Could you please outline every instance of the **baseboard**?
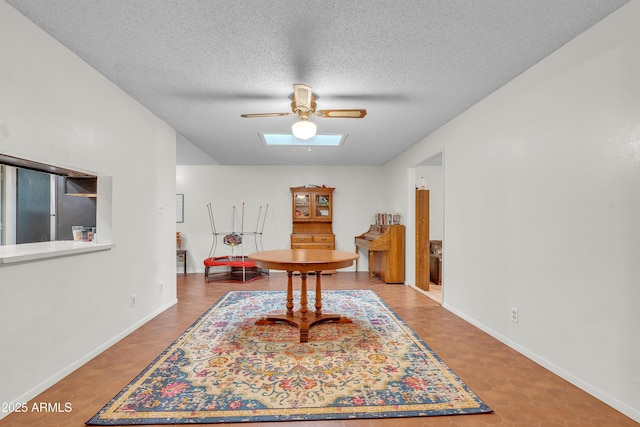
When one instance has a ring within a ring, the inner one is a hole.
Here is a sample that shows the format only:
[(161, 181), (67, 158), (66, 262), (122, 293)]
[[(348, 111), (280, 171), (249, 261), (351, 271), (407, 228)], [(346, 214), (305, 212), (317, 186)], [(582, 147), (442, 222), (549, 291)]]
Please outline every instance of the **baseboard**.
[[(88, 353), (73, 363), (62, 369), (42, 382), (16, 398), (8, 407), (12, 407), (16, 404), (27, 402), (34, 398), (65, 377), (110, 347), (118, 342), (143, 325), (174, 305), (178, 302), (177, 297), (175, 299), (166, 304), (128, 328), (118, 334), (108, 341)], [(0, 419), (4, 418), (12, 412), (0, 412)]]
[(556, 365), (534, 353), (492, 329), (459, 311), (447, 304), (443, 304), (442, 307), (471, 324), (475, 326), (501, 342), (562, 378), (591, 395), (605, 403), (635, 421), (640, 422), (640, 411), (617, 399), (600, 389), (568, 372)]

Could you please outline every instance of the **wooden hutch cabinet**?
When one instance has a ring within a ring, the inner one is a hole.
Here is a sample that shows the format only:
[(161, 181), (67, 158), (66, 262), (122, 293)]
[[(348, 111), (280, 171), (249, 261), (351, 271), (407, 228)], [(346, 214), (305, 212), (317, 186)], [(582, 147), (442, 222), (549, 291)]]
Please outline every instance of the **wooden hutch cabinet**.
[(333, 207), (332, 194), (335, 188), (301, 187), (290, 188), (292, 195), (292, 222), (291, 249), (335, 249), (335, 236), (332, 230), (332, 221)]

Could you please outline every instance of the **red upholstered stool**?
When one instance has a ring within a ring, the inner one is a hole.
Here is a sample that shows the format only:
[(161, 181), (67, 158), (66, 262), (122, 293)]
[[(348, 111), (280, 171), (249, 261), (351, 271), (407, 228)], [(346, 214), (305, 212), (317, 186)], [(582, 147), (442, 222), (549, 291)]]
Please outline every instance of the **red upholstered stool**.
[(236, 257), (223, 256), (219, 257), (211, 257), (204, 260), (205, 272), (205, 278), (208, 283), (210, 280), (210, 268), (221, 266), (230, 267), (230, 271), (221, 275), (222, 280), (238, 280), (243, 282), (260, 277), (261, 273), (260, 269), (256, 267), (254, 261), (246, 257)]

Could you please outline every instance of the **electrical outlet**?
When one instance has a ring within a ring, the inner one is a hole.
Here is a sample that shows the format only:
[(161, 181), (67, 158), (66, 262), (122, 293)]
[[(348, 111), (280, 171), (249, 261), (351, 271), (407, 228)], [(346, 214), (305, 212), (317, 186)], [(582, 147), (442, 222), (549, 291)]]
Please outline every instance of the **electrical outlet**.
[(132, 294), (130, 300), (130, 304), (131, 308), (135, 307), (136, 305), (136, 295), (134, 294)]
[(516, 323), (518, 323), (518, 308), (516, 307), (512, 307), (511, 310), (511, 320)]
[(162, 282), (160, 282), (159, 289), (160, 292), (162, 293), (164, 290), (164, 283)]

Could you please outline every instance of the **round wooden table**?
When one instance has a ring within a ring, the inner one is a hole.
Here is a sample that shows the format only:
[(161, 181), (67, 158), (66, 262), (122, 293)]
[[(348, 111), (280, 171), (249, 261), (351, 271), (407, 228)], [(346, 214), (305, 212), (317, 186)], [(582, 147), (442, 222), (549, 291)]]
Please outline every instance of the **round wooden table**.
[[(355, 260), (359, 258), (358, 254), (344, 251), (311, 249), (292, 249), (290, 250), (273, 250), (253, 253), (247, 256), (253, 260), (258, 267), (266, 269), (283, 270), (287, 272), (287, 291), (286, 314), (269, 316), (256, 322), (256, 324), (272, 324), (278, 321), (283, 321), (298, 327), (300, 331), (300, 342), (309, 342), (309, 327), (322, 322), (331, 321), (343, 323), (351, 323), (350, 319), (337, 314), (322, 314), (321, 277), (321, 271), (334, 270), (351, 266)], [(315, 305), (315, 314), (310, 316), (308, 312), (307, 283), (307, 276), (309, 272), (316, 272)], [(294, 313), (293, 292), (293, 275), (295, 271), (300, 272), (301, 282), (300, 309)]]

